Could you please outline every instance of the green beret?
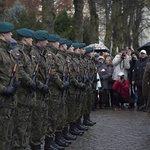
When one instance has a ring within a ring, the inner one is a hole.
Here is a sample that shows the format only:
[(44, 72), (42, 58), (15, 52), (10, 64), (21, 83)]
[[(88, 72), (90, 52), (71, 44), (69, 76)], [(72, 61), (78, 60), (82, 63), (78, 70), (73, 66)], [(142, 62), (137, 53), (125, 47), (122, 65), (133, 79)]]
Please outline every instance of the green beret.
[(83, 48), (86, 47), (86, 43), (79, 43), (79, 48)]
[(23, 36), (23, 37), (32, 38), (34, 34), (34, 31), (26, 28), (20, 28), (22, 29), (18, 29), (16, 30), (17, 34)]
[(48, 31), (44, 30), (38, 30), (36, 31), (35, 31), (33, 36), (34, 36), (35, 39), (41, 41), (48, 40), (49, 36), (49, 35)]
[(0, 33), (5, 33), (12, 32), (14, 29), (14, 25), (8, 22), (0, 22)]
[(51, 42), (59, 42), (60, 38), (60, 36), (58, 35), (53, 34), (49, 34), (49, 36), (48, 41)]
[(67, 40), (66, 38), (60, 38), (59, 43), (60, 45), (65, 44), (66, 44)]
[(66, 45), (67, 45), (67, 49), (69, 49), (72, 45), (72, 41), (71, 40), (67, 40)]
[(93, 52), (94, 48), (93, 50), (93, 47), (89, 46), (85, 48), (87, 54), (88, 53)]
[(79, 43), (72, 43), (72, 45), (74, 48), (74, 50), (78, 48), (79, 48)]

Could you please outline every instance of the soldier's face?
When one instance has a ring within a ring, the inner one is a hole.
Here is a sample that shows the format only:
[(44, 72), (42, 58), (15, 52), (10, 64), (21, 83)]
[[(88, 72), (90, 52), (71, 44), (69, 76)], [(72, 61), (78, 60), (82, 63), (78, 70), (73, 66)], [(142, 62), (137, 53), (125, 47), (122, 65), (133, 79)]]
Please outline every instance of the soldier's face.
[(80, 51), (81, 54), (85, 54), (85, 49), (83, 48), (81, 48)]
[(62, 44), (61, 46), (60, 44), (60, 50), (64, 50), (63, 51), (67, 50), (67, 45), (66, 44)]
[(31, 38), (26, 38), (24, 39), (26, 43), (26, 45), (32, 46), (33, 39)]
[(79, 48), (78, 48), (73, 51), (77, 54), (80, 54), (80, 52)]
[(90, 52), (92, 53), (89, 53), (89, 56), (94, 57), (94, 52)]
[(10, 42), (10, 41), (12, 37), (12, 32), (7, 32), (9, 33), (3, 33), (3, 37), (4, 41), (9, 42)]
[(54, 47), (58, 49), (59, 47), (59, 42), (54, 42)]
[(73, 47), (71, 45), (67, 51), (70, 52), (74, 52), (73, 49)]
[(40, 47), (45, 47), (48, 43), (48, 41), (46, 40), (42, 40), (44, 41), (39, 41), (40, 45)]

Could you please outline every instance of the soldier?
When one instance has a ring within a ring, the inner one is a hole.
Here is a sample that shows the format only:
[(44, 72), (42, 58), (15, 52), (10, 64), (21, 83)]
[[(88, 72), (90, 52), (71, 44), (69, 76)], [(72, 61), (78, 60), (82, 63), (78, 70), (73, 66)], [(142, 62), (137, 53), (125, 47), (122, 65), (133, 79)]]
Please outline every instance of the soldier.
[[(96, 68), (94, 63), (92, 59), (94, 56), (94, 54), (93, 47), (86, 47), (85, 50), (85, 55), (84, 59), (86, 63), (86, 68), (87, 70), (85, 75), (85, 79), (87, 83), (87, 101), (85, 105), (84, 119), (83, 122), (85, 125), (91, 126), (95, 124), (97, 123), (92, 121), (91, 122), (90, 115), (92, 108), (93, 103), (95, 96), (96, 85), (97, 81), (96, 74)], [(87, 73), (87, 77), (86, 75)], [(84, 52), (83, 53), (84, 55)]]
[(145, 101), (147, 101), (146, 111), (149, 113), (150, 113), (150, 92), (149, 91), (150, 87), (149, 89), (150, 83), (150, 62), (147, 62), (144, 75), (143, 77), (142, 86), (142, 94)]
[(15, 110), (17, 103), (17, 98), (15, 94), (16, 89), (15, 86), (14, 82), (12, 80), (16, 81), (17, 73), (16, 68), (14, 68), (18, 66), (11, 53), (11, 51), (9, 51), (9, 46), (12, 35), (12, 32), (14, 28), (14, 25), (8, 22), (0, 22), (0, 60), (1, 58), (0, 65), (0, 100), (1, 98), (0, 105), (1, 105), (0, 110), (0, 149), (3, 150), (8, 150), (12, 149), (11, 145), (12, 139), (12, 134), (14, 127), (14, 120)]
[[(55, 133), (57, 128), (58, 120), (64, 118), (59, 118), (60, 116), (60, 107), (62, 102), (60, 97), (62, 92), (68, 85), (64, 82), (63, 83), (62, 78), (63, 66), (60, 60), (57, 56), (59, 45), (60, 36), (54, 34), (50, 34), (48, 40), (49, 42), (46, 48), (48, 52), (51, 56), (51, 66), (53, 71), (52, 74), (50, 82), (51, 84), (50, 83), (51, 98), (49, 106), (48, 104), (49, 115), (48, 124), (48, 128), (45, 140), (45, 147), (44, 145), (45, 150), (53, 149), (57, 149), (62, 150), (65, 148), (62, 146), (67, 146), (69, 144), (61, 140), (60, 142), (56, 144), (54, 140)], [(60, 144), (61, 146), (59, 146)]]
[(45, 137), (47, 131), (48, 119), (48, 107), (47, 102), (48, 104), (50, 94), (49, 92), (49, 88), (47, 84), (45, 82), (47, 75), (48, 64), (49, 66), (48, 57), (49, 57), (46, 52), (47, 52), (45, 48), (48, 43), (48, 40), (49, 34), (47, 31), (43, 30), (36, 30), (34, 34), (35, 43), (32, 48), (31, 52), (32, 58), (34, 58), (36, 65), (33, 75), (35, 76), (35, 81), (37, 80), (41, 83), (40, 86), (37, 82), (36, 89), (36, 104), (33, 111), (32, 120), (32, 130), (30, 143), (31, 147), (32, 150), (40, 150), (41, 148), (41, 144), (43, 141)]
[(31, 133), (31, 122), (32, 118), (31, 118), (34, 105), (35, 105), (36, 96), (35, 93), (35, 84), (32, 79), (32, 76), (35, 64), (31, 58), (30, 52), (31, 50), (34, 32), (35, 31), (26, 28), (22, 28), (17, 30), (16, 30), (18, 37), (19, 42), (18, 40), (16, 47), (13, 52), (19, 52), (21, 61), (22, 69), (19, 69), (19, 81), (21, 81), (21, 85), (19, 89), (17, 90), (18, 104), (16, 109), (15, 118), (15, 128), (13, 136), (14, 138), (13, 145), (13, 149), (26, 149), (26, 145), (29, 144), (29, 141)]
[[(67, 53), (68, 51), (68, 56), (70, 59), (71, 72), (70, 77), (70, 82), (72, 83), (69, 91), (70, 95), (68, 102), (70, 103), (68, 115), (70, 120), (71, 126), (75, 124), (76, 127), (76, 130), (73, 129), (73, 132), (71, 129), (71, 132), (75, 133), (75, 135), (79, 135), (84, 133), (83, 132), (79, 130), (83, 130), (87, 131), (88, 129), (89, 128), (80, 123), (81, 119), (77, 120), (80, 115), (80, 110), (78, 106), (79, 105), (81, 104), (81, 94), (82, 92), (85, 88), (85, 84), (83, 84), (80, 80), (80, 76), (77, 74), (80, 73), (80, 60), (79, 54), (75, 54), (77, 53), (78, 53), (78, 43), (74, 43), (72, 47), (72, 45), (68, 48)], [(77, 118), (73, 118), (70, 114), (74, 114), (72, 113), (79, 114), (77, 115), (75, 115)], [(75, 53), (74, 53), (73, 49), (75, 49)], [(77, 131), (77, 134), (76, 132), (74, 131)], [(75, 109), (72, 109), (73, 108)], [(75, 123), (74, 122), (75, 120)]]
[(58, 145), (63, 146), (67, 146), (72, 143), (71, 142), (65, 139), (62, 135), (63, 128), (66, 126), (67, 116), (67, 105), (66, 101), (67, 97), (67, 92), (69, 87), (69, 83), (70, 82), (66, 81), (66, 73), (68, 69), (66, 58), (66, 51), (67, 47), (66, 45), (67, 39), (65, 38), (60, 38), (59, 43), (59, 49), (56, 55), (57, 56), (60, 63), (62, 67), (62, 72), (61, 70), (60, 76), (62, 80), (67, 86), (68, 83), (68, 87), (62, 90), (59, 95), (60, 96), (59, 99), (61, 103), (59, 104), (59, 108), (58, 113), (59, 111), (59, 116), (57, 120), (58, 122), (57, 121), (57, 126), (55, 134), (56, 136), (55, 141)]
[(79, 48), (79, 44), (77, 43), (72, 43), (72, 45), (74, 49), (74, 53), (69, 55), (70, 56), (71, 56), (72, 61), (71, 66), (72, 64), (71, 71), (74, 73), (71, 73), (71, 87), (69, 93), (70, 93), (69, 98), (72, 102), (71, 101), (71, 106), (69, 108), (69, 114), (71, 114), (70, 118), (69, 116), (70, 122), (70, 130), (69, 130), (71, 134), (76, 135), (83, 135), (84, 132), (77, 128), (77, 122), (80, 115), (81, 110), (81, 106), (82, 102), (81, 101), (82, 93), (85, 88), (85, 84), (83, 84), (81, 78), (82, 78), (81, 73), (80, 61)]

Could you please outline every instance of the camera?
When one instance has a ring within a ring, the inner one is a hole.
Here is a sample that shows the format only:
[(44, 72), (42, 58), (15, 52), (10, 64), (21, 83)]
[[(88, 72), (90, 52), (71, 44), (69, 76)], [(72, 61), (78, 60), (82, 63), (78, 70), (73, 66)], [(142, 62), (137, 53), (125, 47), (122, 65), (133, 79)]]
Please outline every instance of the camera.
[(123, 80), (124, 79), (124, 75), (120, 76), (120, 79)]
[(132, 59), (135, 60), (136, 60), (136, 56), (132, 56)]
[(126, 55), (125, 51), (124, 53), (123, 51), (121, 57), (123, 60)]

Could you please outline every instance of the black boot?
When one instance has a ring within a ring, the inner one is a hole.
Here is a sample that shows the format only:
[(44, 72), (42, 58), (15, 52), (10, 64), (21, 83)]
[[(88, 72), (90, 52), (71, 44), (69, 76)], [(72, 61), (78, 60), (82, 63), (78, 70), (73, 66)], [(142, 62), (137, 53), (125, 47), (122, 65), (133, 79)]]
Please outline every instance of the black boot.
[(96, 122), (91, 120), (90, 118), (90, 114), (87, 114), (88, 118), (88, 119), (91, 123), (96, 124)]
[(62, 136), (61, 135), (61, 140), (69, 144), (71, 144), (71, 141), (66, 139)]
[(74, 135), (78, 135), (82, 136), (83, 133), (79, 130), (76, 128), (76, 123), (70, 123), (70, 128), (69, 132)]
[(51, 137), (46, 137), (45, 140), (44, 150), (59, 150), (57, 148), (52, 145), (53, 138)]
[(32, 145), (31, 148), (31, 150), (41, 150), (41, 145)]
[(66, 141), (62, 140), (61, 135), (62, 137), (62, 133), (60, 132), (56, 132), (55, 135), (56, 135), (55, 140), (56, 144), (59, 144), (57, 145), (65, 147), (69, 146), (69, 145)]
[(84, 117), (83, 124), (88, 126), (92, 126), (97, 123), (92, 121), (91, 121), (89, 117), (89, 114), (84, 114)]
[(51, 142), (51, 145), (58, 150), (65, 150), (65, 148), (61, 146), (60, 146), (57, 144), (56, 144), (54, 140)]
[(81, 123), (81, 118), (79, 118), (77, 122), (77, 127), (80, 131), (81, 130), (87, 131), (88, 129), (88, 127)]
[(66, 126), (65, 128), (64, 126), (63, 133), (63, 137), (68, 140), (76, 140), (77, 136), (76, 135), (72, 135), (72, 134), (68, 132), (68, 126)]

